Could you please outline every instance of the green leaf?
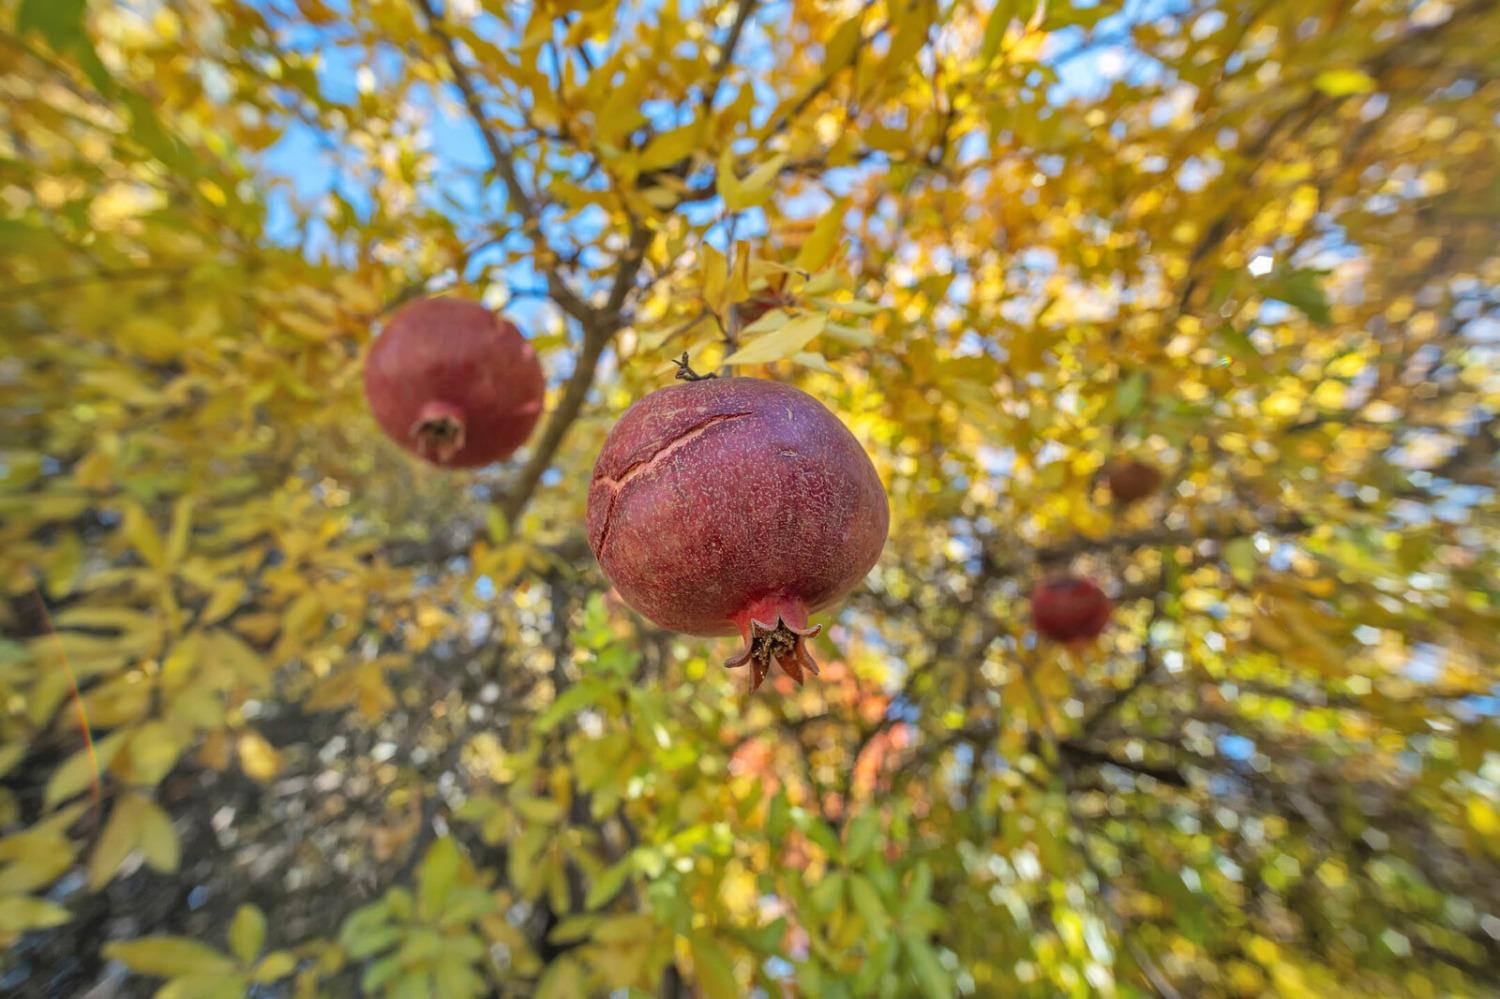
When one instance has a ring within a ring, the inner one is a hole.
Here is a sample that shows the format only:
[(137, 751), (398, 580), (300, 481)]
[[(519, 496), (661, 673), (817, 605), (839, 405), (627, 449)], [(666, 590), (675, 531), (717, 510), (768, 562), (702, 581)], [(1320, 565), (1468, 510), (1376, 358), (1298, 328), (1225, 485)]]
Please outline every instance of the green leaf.
[(1320, 283), (1321, 272), (1306, 270), (1297, 270), (1280, 274), (1264, 283), (1264, 293), (1267, 297), (1284, 302), (1300, 310), (1311, 320), (1320, 325), (1326, 325), (1332, 321), (1328, 304)]
[(86, 27), (85, 20), (87, 0), (22, 0), (16, 18), (16, 33), (23, 35), (33, 30), (40, 32), (54, 50), (61, 52), (68, 51), (78, 42), (86, 37)]
[(339, 943), (351, 957), (362, 959), (387, 948), (397, 941), (402, 935), (399, 928), (391, 925), (387, 920), (386, 907), (380, 903), (375, 903), (354, 911), (345, 921), (339, 935)]
[(104, 952), (107, 957), (119, 961), (137, 973), (167, 978), (194, 976), (210, 977), (232, 975), (235, 971), (235, 962), (223, 954), (191, 939), (172, 936), (160, 936), (106, 944)]
[(590, 885), (585, 900), (585, 909), (592, 910), (601, 907), (613, 898), (623, 886), (634, 865), (631, 857), (627, 857), (604, 871)]
[(390, 991), (390, 995), (395, 999), (429, 999), (438, 994), (433, 988), (431, 976), (424, 971), (411, 971), (400, 977)]
[(1225, 561), (1236, 581), (1243, 585), (1247, 585), (1253, 581), (1258, 563), (1257, 553), (1253, 541), (1248, 538), (1235, 538), (1226, 544), (1224, 550)]
[(883, 933), (889, 928), (890, 922), (889, 917), (881, 900), (872, 883), (866, 878), (851, 874), (848, 880), (849, 894), (854, 907), (872, 932)]
[(788, 357), (798, 352), (821, 333), (827, 321), (826, 313), (805, 313), (790, 320), (776, 331), (758, 337), (726, 358), (724, 363), (728, 365), (771, 363)]
[(570, 687), (554, 700), (536, 719), (535, 726), (540, 733), (549, 732), (567, 717), (599, 702), (612, 695), (613, 690), (609, 685), (596, 681), (583, 681)]
[(905, 952), (922, 993), (928, 999), (950, 999), (954, 993), (950, 977), (942, 967), (935, 953), (925, 939), (908, 934), (903, 940)]
[(1239, 327), (1226, 321), (1217, 328), (1217, 334), (1223, 344), (1226, 351), (1237, 358), (1246, 361), (1259, 361), (1262, 357), (1247, 333)]
[(477, 886), (459, 886), (450, 892), (446, 905), (439, 921), (439, 925), (444, 928), (457, 926), (469, 923), (494, 911), (496, 904), (494, 897), (487, 891)]
[(388, 982), (394, 979), (402, 971), (402, 963), (394, 956), (389, 956), (373, 963), (367, 968), (361, 978), (361, 989), (366, 993), (372, 993), (378, 991)]
[(786, 791), (778, 790), (766, 809), (765, 824), (765, 835), (774, 843), (779, 843), (786, 833), (787, 829), (792, 828), (792, 811), (786, 801)]
[(424, 859), (418, 875), (418, 915), (425, 919), (432, 919), (443, 910), (448, 894), (455, 885), (462, 859), (455, 841), (450, 837), (444, 837), (433, 843)]
[(1117, 386), (1114, 407), (1116, 415), (1121, 418), (1128, 417), (1137, 411), (1145, 396), (1148, 381), (1146, 373), (1137, 370), (1119, 382)]
[(874, 813), (866, 811), (857, 816), (850, 824), (847, 836), (846, 857), (850, 866), (860, 866), (868, 856), (880, 834), (879, 821)]
[(689, 939), (696, 982), (702, 994), (708, 999), (738, 999), (741, 993), (728, 955), (718, 943), (707, 937), (695, 934)]
[(240, 906), (232, 920), (229, 928), (228, 939), (231, 951), (243, 965), (249, 966), (260, 953), (264, 943), (266, 924), (262, 911), (252, 904), (245, 904)]

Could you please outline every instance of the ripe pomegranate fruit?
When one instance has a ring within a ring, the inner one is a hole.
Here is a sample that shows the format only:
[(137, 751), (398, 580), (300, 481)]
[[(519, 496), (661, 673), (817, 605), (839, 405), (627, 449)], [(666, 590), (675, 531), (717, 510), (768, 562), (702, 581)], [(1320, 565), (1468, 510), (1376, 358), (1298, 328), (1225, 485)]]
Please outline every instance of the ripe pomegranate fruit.
[(534, 350), (513, 324), (475, 302), (452, 298), (422, 299), (403, 306), (390, 320), (370, 350), (363, 372), (366, 396), (374, 416), (387, 435), (403, 447), (442, 467), (477, 467), (508, 457), (528, 438), (540, 415), (545, 381)]
[(1163, 483), (1163, 473), (1153, 465), (1137, 459), (1120, 459), (1110, 462), (1105, 469), (1105, 481), (1114, 502), (1121, 506), (1128, 506), (1156, 492)]
[(746, 646), (726, 667), (751, 666), (751, 690), (758, 688), (775, 662), (798, 683), (818, 669), (804, 644), (820, 627), (808, 625), (808, 615), (843, 598), (875, 564), (887, 535), (889, 515), (883, 487), (871, 462), (847, 427), (811, 396), (781, 383), (740, 377), (709, 377), (658, 390), (635, 403), (611, 431), (596, 462), (588, 498), (587, 523), (590, 546), (606, 575), (626, 603), (661, 627), (698, 636), (741, 634)]
[(1112, 602), (1092, 580), (1075, 576), (1057, 576), (1042, 581), (1034, 588), (1030, 596), (1033, 621), (1038, 631), (1051, 640), (1070, 645), (1081, 644), (1096, 638), (1106, 627), (1112, 612)]

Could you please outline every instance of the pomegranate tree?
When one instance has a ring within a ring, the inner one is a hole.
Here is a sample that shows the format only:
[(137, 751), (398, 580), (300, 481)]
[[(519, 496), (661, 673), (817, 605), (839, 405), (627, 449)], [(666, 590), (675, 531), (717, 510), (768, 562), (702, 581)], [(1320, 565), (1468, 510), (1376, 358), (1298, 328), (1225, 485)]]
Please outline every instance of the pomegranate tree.
[(844, 597), (875, 564), (887, 535), (889, 515), (883, 487), (871, 462), (849, 430), (814, 398), (792, 387), (763, 379), (710, 377), (657, 390), (632, 406), (609, 434), (596, 463), (588, 497), (587, 525), (590, 545), (603, 570), (625, 602), (660, 627), (697, 636), (740, 634), (746, 645), (726, 666), (750, 666), (750, 689), (758, 688), (774, 663), (797, 682), (819, 671), (804, 642), (820, 630), (807, 617)]
[(453, 298), (422, 299), (404, 306), (393, 316), (371, 348), (364, 369), (365, 392), (373, 414), (385, 433), (401, 446), (442, 467), (477, 467), (508, 457), (527, 440), (540, 415), (545, 381), (534, 350), (513, 324), (475, 302)]
[(1105, 480), (1113, 501), (1119, 506), (1128, 506), (1156, 492), (1162, 484), (1163, 476), (1160, 470), (1153, 465), (1137, 459), (1116, 459), (1105, 467)]
[(1112, 612), (1112, 603), (1103, 591), (1092, 581), (1082, 577), (1066, 575), (1052, 577), (1037, 584), (1030, 596), (1033, 623), (1040, 633), (1051, 640), (1070, 645), (1082, 644), (1094, 639), (1105, 629)]

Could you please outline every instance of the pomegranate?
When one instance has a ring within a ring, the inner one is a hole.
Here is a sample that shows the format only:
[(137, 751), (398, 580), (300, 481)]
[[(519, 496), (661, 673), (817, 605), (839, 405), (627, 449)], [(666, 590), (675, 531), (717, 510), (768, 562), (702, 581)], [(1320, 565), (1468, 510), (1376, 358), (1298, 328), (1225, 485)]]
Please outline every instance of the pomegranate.
[(1156, 492), (1162, 484), (1163, 476), (1160, 470), (1153, 465), (1137, 459), (1121, 459), (1110, 462), (1105, 469), (1105, 481), (1114, 502), (1121, 506), (1128, 506)]
[(1048, 639), (1071, 645), (1086, 643), (1097, 637), (1104, 630), (1112, 613), (1112, 602), (1092, 580), (1075, 576), (1056, 576), (1043, 581), (1034, 588), (1030, 597), (1033, 621), (1038, 631)]
[(478, 467), (507, 457), (526, 441), (540, 416), (545, 381), (534, 350), (513, 324), (475, 302), (452, 298), (420, 299), (398, 310), (370, 349), (364, 370), (365, 394), (375, 418), (386, 434), (403, 447), (442, 467)]
[(887, 535), (889, 516), (885, 493), (873, 465), (849, 430), (813, 397), (782, 383), (739, 377), (718, 379), (711, 376), (657, 390), (632, 406), (611, 431), (596, 462), (588, 498), (587, 523), (590, 545), (604, 572), (626, 603), (660, 627), (697, 636), (740, 634), (746, 645), (725, 667), (750, 666), (750, 690), (758, 689), (774, 662), (800, 685), (806, 672), (819, 673), (804, 641), (818, 632), (807, 616), (843, 598), (875, 564)]

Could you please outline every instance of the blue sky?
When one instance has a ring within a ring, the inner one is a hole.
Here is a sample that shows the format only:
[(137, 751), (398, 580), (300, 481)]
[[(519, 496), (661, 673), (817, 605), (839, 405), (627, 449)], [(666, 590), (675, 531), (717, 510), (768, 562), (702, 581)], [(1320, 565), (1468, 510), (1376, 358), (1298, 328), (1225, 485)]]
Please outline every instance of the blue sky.
[[(363, 219), (372, 211), (371, 194), (366, 184), (351, 176), (340, 161), (349, 158), (328, 135), (303, 122), (291, 122), (280, 139), (258, 157), (257, 167), (274, 188), (268, 199), (267, 237), (284, 245), (303, 245), (311, 256), (326, 256), (332, 245), (329, 230), (314, 218), (305, 223), (310, 208), (334, 192)], [(1061, 78), (1048, 97), (1055, 103), (1096, 97), (1117, 77), (1128, 76), (1141, 82), (1155, 70), (1127, 46), (1129, 25), (1162, 14), (1172, 6), (1170, 0), (1129, 0), (1122, 12), (1100, 21), (1089, 37), (1079, 27), (1054, 32), (1047, 51)], [(260, 6), (282, 31), (277, 43), (286, 49), (317, 53), (320, 92), (329, 101), (350, 106), (358, 102), (361, 71), (373, 75), (376, 89), (397, 75), (402, 54), (390, 46), (371, 53), (342, 44), (348, 37), (337, 25), (321, 27), (301, 22), (289, 0), (260, 0)], [(414, 92), (414, 99), (426, 106), (426, 138), (439, 166), (424, 200), (431, 205), (446, 202), (479, 219), (487, 199), (498, 209), (498, 193), (482, 191), (473, 178), (489, 164), (475, 127), (466, 115), (445, 113), (457, 109), (456, 96), (438, 106), (428, 93)], [(778, 14), (775, 3), (764, 5), (753, 20), (740, 49), (738, 64), (765, 72), (771, 68), (768, 48), (758, 44), (758, 22), (774, 24)], [(465, 279), (472, 280), (505, 255), (498, 247), (476, 256)], [(524, 265), (506, 272), (504, 279), (516, 287), (538, 287), (542, 281)], [(490, 15), (481, 15), (480, 28), (502, 46), (508, 29)], [(524, 323), (535, 316), (541, 303), (518, 300), (506, 308)], [(755, 213), (747, 213), (736, 229), (740, 239), (764, 230)], [(717, 217), (723, 207), (714, 200), (695, 209), (696, 221)], [(812, 214), (826, 207), (826, 199), (816, 193), (808, 197), (804, 209)], [(835, 190), (855, 180), (851, 170), (827, 179)], [(331, 8), (347, 14), (348, 0), (326, 0)], [(710, 238), (723, 244), (726, 234), (718, 229)], [(650, 4), (637, 8), (637, 16), (649, 16)], [(685, 0), (681, 8), (688, 14), (696, 4)], [(516, 5), (519, 20), (524, 20), (525, 5)], [(1090, 36), (1099, 41), (1084, 47)]]

